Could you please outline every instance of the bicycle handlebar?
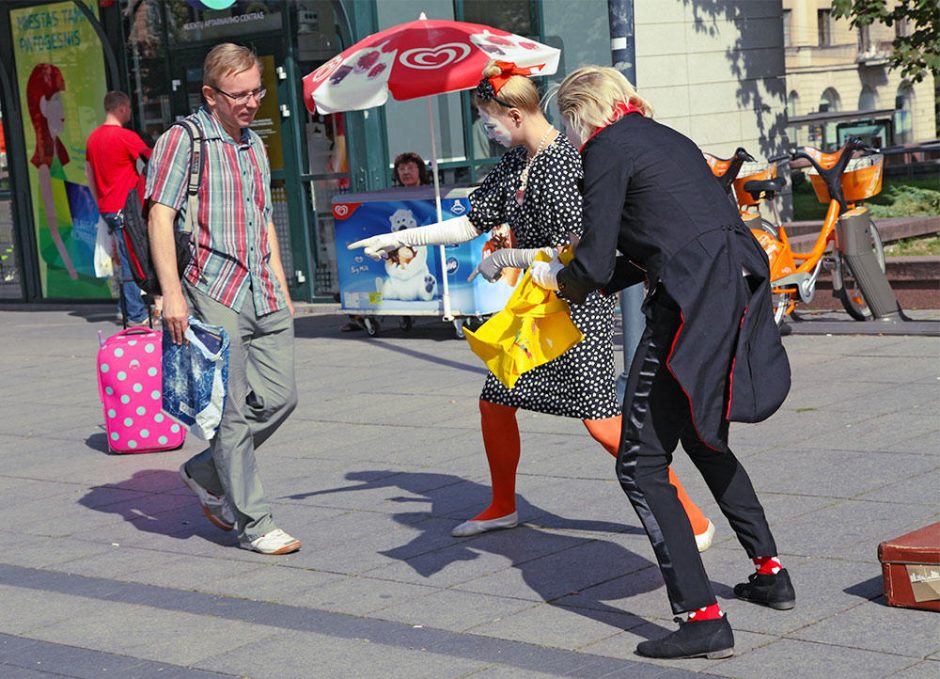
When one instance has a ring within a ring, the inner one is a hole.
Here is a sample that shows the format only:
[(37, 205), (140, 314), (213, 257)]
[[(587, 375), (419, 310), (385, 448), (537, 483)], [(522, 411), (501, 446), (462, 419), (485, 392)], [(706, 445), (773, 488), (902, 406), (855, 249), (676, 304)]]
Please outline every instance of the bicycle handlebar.
[[(852, 154), (849, 158), (854, 157), (854, 151), (861, 151), (866, 155), (878, 154), (879, 150), (873, 147), (868, 146), (858, 137), (850, 137), (846, 141), (842, 148), (837, 152), (839, 155), (839, 161), (835, 164), (839, 165), (848, 152)], [(817, 162), (813, 156), (804, 149), (808, 148), (822, 155), (822, 152), (812, 147), (799, 147), (792, 149), (789, 153), (790, 160), (803, 159), (808, 160), (815, 168), (818, 171), (825, 171)]]
[[(863, 155), (877, 154), (878, 150), (865, 144), (859, 137), (849, 137), (842, 148), (834, 154), (825, 154), (812, 147), (799, 147), (790, 151), (790, 160), (804, 160), (809, 162), (829, 187), (830, 196), (838, 201), (844, 210), (846, 205), (840, 180), (850, 160), (855, 156), (855, 152), (861, 151)], [(807, 149), (821, 156), (838, 156), (830, 168), (823, 168), (813, 155)]]
[(743, 161), (752, 162), (756, 162), (756, 159), (750, 154), (742, 147), (738, 147), (735, 152), (735, 157)]

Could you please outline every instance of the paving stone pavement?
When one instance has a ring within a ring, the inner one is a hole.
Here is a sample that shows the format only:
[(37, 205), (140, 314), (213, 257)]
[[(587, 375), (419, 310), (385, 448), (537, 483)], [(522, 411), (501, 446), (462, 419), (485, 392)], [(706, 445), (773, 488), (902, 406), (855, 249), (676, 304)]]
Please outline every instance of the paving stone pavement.
[(449, 530), (487, 504), (488, 474), (480, 440), (477, 398), (485, 370), (447, 323), (422, 317), (408, 333), (387, 322), (378, 338), (338, 331), (344, 320), (335, 307), (306, 306), (296, 319), (300, 407), (260, 452), (258, 462), (278, 523), (305, 543), (299, 554), (268, 558), (235, 548), (232, 536), (211, 526), (176, 472), (180, 464), (204, 445), (192, 436), (178, 452), (109, 456), (95, 377), (96, 335), (118, 332), (106, 307), (52, 308), (0, 306), (0, 496), (8, 514), (0, 530), (0, 677), (375, 677), (430, 678), (627, 677), (940, 677), (940, 615), (885, 606), (876, 546), (940, 518), (940, 332), (940, 312), (919, 312), (916, 334), (883, 333), (871, 322), (833, 332), (797, 332), (784, 338), (793, 368), (793, 389), (781, 410), (765, 423), (732, 427), (732, 445), (752, 476), (798, 593), (797, 608), (782, 613), (736, 601), (731, 590), (752, 568), (689, 459), (678, 452), (674, 468), (719, 530), (704, 562), (737, 636), (734, 657), (722, 660), (649, 661), (633, 654), (636, 643), (675, 628), (649, 542), (614, 477), (612, 461), (574, 420), (520, 412), (523, 452), (517, 487), (522, 527), (458, 541)]

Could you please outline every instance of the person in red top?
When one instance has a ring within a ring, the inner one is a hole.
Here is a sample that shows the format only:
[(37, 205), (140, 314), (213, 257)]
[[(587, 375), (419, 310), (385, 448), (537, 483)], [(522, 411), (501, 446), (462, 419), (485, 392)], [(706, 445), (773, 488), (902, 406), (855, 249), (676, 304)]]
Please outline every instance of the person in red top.
[(123, 127), (131, 120), (131, 105), (129, 96), (123, 92), (113, 91), (105, 95), (104, 106), (106, 117), (104, 123), (93, 131), (86, 143), (86, 173), (89, 187), (96, 200), (99, 211), (117, 241), (121, 267), (120, 277), (126, 308), (126, 320), (131, 324), (139, 324), (148, 320), (147, 309), (141, 297), (141, 291), (134, 281), (129, 266), (127, 251), (123, 235), (123, 212), (129, 191), (137, 187), (139, 179), (138, 161), (150, 159), (151, 150), (136, 133)]

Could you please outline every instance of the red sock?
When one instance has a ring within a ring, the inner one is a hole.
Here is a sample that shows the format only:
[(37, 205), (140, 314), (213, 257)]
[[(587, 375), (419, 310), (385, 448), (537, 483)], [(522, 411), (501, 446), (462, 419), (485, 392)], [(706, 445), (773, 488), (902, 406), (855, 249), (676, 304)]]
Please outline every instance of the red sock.
[(713, 604), (688, 613), (688, 621), (692, 622), (699, 621), (712, 620), (721, 618), (724, 614), (717, 603)]
[(757, 573), (767, 575), (775, 575), (782, 569), (782, 564), (776, 556), (771, 557), (756, 557), (752, 559), (757, 569)]

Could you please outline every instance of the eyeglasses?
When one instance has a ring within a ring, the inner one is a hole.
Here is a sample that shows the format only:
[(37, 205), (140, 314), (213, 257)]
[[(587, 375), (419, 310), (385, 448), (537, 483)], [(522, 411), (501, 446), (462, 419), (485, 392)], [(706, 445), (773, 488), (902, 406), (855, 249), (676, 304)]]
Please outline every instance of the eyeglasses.
[(266, 87), (261, 87), (252, 91), (236, 94), (231, 94), (222, 90), (215, 86), (211, 86), (213, 90), (224, 95), (230, 99), (236, 104), (241, 105), (247, 104), (250, 99), (253, 98), (260, 102), (266, 96)]

